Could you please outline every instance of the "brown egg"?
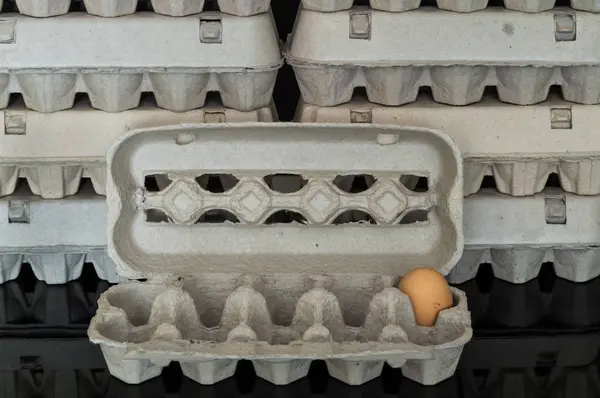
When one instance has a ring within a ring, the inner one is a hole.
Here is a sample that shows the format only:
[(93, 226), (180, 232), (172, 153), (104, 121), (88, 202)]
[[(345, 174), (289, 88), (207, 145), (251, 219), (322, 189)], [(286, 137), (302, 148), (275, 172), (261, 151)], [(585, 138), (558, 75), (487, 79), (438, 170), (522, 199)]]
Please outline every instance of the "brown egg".
[(401, 280), (399, 285), (399, 289), (408, 296), (411, 301), (417, 325), (426, 326), (433, 326), (440, 311), (453, 307), (453, 297), (448, 284), (443, 275), (431, 268), (416, 268), (405, 275)]

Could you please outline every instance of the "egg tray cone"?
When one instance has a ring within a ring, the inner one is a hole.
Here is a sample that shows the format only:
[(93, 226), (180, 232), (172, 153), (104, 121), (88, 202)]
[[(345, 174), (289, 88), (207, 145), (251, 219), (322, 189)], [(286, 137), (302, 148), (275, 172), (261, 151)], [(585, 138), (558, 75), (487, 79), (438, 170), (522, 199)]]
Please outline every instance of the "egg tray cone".
[(331, 376), (351, 385), (361, 384), (379, 376), (385, 363), (400, 369), (406, 377), (426, 385), (438, 383), (454, 374), (463, 347), (473, 334), (465, 293), (453, 288), (454, 307), (441, 312), (434, 327), (416, 326), (410, 299), (396, 288), (397, 278), (382, 276), (309, 276), (277, 275), (260, 277), (244, 275), (214, 274), (210, 276), (179, 278), (167, 284), (138, 283), (134, 282), (113, 287), (100, 297), (98, 314), (93, 318), (88, 331), (91, 341), (100, 345), (112, 375), (128, 383), (136, 384), (160, 375), (163, 368), (173, 361), (180, 362), (184, 375), (202, 384), (212, 384), (232, 376), (240, 359), (251, 359), (258, 376), (275, 384), (284, 385), (307, 376), (312, 360), (325, 360)]

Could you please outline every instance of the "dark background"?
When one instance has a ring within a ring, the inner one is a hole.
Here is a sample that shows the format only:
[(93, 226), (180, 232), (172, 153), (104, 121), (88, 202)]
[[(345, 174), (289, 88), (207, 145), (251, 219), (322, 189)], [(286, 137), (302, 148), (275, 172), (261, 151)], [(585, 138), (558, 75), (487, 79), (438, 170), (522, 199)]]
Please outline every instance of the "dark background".
[[(425, 387), (402, 377), (400, 371), (386, 367), (381, 377), (360, 387), (351, 387), (329, 377), (322, 361), (314, 361), (308, 377), (285, 387), (277, 387), (256, 377), (250, 362), (242, 361), (234, 377), (213, 386), (201, 386), (183, 376), (177, 363), (171, 364), (160, 377), (137, 386), (126, 385), (108, 374), (99, 349), (88, 342), (86, 332), (89, 321), (95, 312), (97, 297), (110, 286), (97, 278), (91, 265), (87, 265), (81, 278), (65, 285), (51, 286), (37, 280), (26, 265), (17, 280), (0, 285), (0, 398), (66, 398), (135, 397), (357, 397), (499, 397), (514, 398), (549, 397), (600, 398), (600, 376), (597, 365), (600, 342), (600, 277), (587, 283), (576, 284), (557, 278), (550, 264), (545, 264), (538, 278), (524, 285), (514, 285), (495, 279), (489, 266), (481, 267), (476, 279), (458, 286), (467, 293), (474, 329), (474, 339), (465, 347), (456, 376), (436, 386)], [(285, 121), (292, 119), (299, 96), (292, 69), (286, 64), (279, 73), (274, 95), (280, 118)], [(282, 42), (291, 31), (300, 0), (273, 0), (272, 7)], [(15, 11), (14, 3), (6, 2), (2, 11)], [(140, 10), (149, 8), (148, 3), (140, 2)], [(81, 8), (82, 4), (74, 4), (74, 12)]]

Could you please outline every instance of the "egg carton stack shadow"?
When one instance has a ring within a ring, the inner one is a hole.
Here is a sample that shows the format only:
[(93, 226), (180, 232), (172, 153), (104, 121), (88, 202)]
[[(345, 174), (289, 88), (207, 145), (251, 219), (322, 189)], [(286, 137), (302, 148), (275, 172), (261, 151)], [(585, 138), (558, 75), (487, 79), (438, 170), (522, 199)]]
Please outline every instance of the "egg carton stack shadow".
[[(214, 12), (209, 12), (194, 16), (172, 18), (152, 13), (142, 12), (118, 18), (98, 18), (88, 14), (74, 13), (47, 19), (41, 19), (6, 13), (0, 23), (6, 31), (6, 42), (10, 44), (0, 48), (0, 56), (6, 59), (0, 70), (0, 108), (7, 108), (11, 93), (22, 93), (27, 108), (46, 113), (73, 108), (76, 93), (85, 93), (89, 96), (92, 107), (108, 112), (121, 112), (138, 106), (142, 92), (153, 92), (158, 106), (176, 112), (183, 112), (204, 106), (208, 91), (219, 91), (224, 106), (243, 111), (249, 111), (268, 106), (271, 101), (277, 72), (283, 62), (276, 30), (271, 13), (264, 13), (246, 17), (240, 17)], [(73, 37), (73, 32), (86, 33)]]
[[(288, 384), (306, 376), (313, 359), (325, 359), (330, 375), (349, 384), (361, 384), (379, 376), (385, 362), (395, 368), (401, 368), (404, 376), (423, 384), (435, 384), (454, 374), (463, 346), (471, 337), (470, 322), (464, 293), (453, 289), (455, 306), (441, 313), (434, 327), (422, 327), (415, 324), (411, 302), (391, 281), (374, 283), (365, 290), (374, 294), (369, 304), (352, 302), (350, 306), (343, 308), (333, 291), (342, 291), (346, 302), (360, 280), (341, 281), (317, 279), (299, 286), (280, 284), (281, 291), (261, 293), (260, 281), (248, 282), (248, 277), (241, 276), (237, 281), (240, 286), (232, 292), (211, 290), (213, 286), (233, 284), (232, 275), (224, 275), (211, 281), (193, 281), (194, 292), (181, 286), (154, 286), (146, 284), (125, 284), (111, 289), (99, 302), (101, 316), (96, 317), (90, 328), (92, 341), (100, 343), (112, 374), (126, 382), (139, 383), (159, 375), (170, 361), (180, 361), (184, 374), (202, 384), (212, 384), (232, 376), (240, 359), (251, 359), (257, 375), (275, 384)], [(174, 354), (144, 360), (135, 358), (159, 347)], [(284, 326), (274, 323), (279, 313), (293, 314), (289, 325)], [(363, 325), (354, 327), (346, 324), (345, 318), (359, 319), (365, 316)], [(296, 304), (282, 298), (281, 293), (298, 299)], [(212, 319), (208, 327), (201, 319), (208, 314)], [(188, 349), (178, 354), (178, 347), (184, 346), (189, 342)], [(216, 302), (215, 297), (227, 297), (223, 302)], [(218, 326), (212, 325), (219, 318)]]
[[(108, 251), (121, 277), (148, 281), (124, 283), (111, 288), (99, 299), (99, 309), (88, 330), (91, 341), (101, 347), (112, 374), (129, 383), (138, 383), (159, 375), (170, 362), (179, 362), (186, 377), (208, 385), (232, 376), (240, 359), (251, 360), (258, 375), (274, 384), (287, 384), (307, 375), (312, 360), (325, 359), (330, 375), (350, 384), (361, 384), (379, 375), (385, 363), (401, 369), (406, 376), (422, 384), (435, 384), (453, 375), (463, 347), (472, 335), (465, 294), (454, 288), (454, 306), (442, 313), (434, 327), (416, 326), (410, 300), (397, 288), (399, 277), (424, 263), (446, 275), (462, 253), (462, 167), (460, 153), (444, 134), (428, 130), (385, 126), (278, 123), (167, 126), (133, 131), (116, 141), (107, 158)], [(347, 192), (348, 180), (366, 171), (377, 180), (368, 190), (357, 193)], [(411, 192), (404, 184), (406, 175), (427, 176), (431, 188), (426, 192)], [(222, 192), (211, 192), (204, 184), (202, 175), (225, 175)], [(371, 213), (374, 222), (359, 222), (337, 218), (351, 210)], [(401, 222), (415, 209), (425, 210), (429, 219), (408, 224)], [(289, 211), (304, 216), (304, 220), (271, 221), (277, 213)], [(157, 175), (158, 190), (146, 187), (147, 175)], [(208, 218), (217, 209), (231, 216), (217, 221)], [(398, 239), (387, 239), (392, 228)], [(151, 156), (160, 147), (161, 157)]]
[[(90, 14), (105, 17), (118, 17), (135, 13), (138, 6), (138, 0), (14, 0), (20, 13), (35, 17), (49, 17), (61, 15), (68, 13), (73, 2), (83, 1), (86, 11)], [(202, 12), (205, 5), (205, 0), (152, 0), (151, 5), (155, 13), (171, 16), (185, 16)], [(270, 5), (270, 0), (218, 0), (218, 7), (221, 12), (238, 16), (249, 16), (267, 12)], [(3, 4), (0, 0), (0, 9)]]

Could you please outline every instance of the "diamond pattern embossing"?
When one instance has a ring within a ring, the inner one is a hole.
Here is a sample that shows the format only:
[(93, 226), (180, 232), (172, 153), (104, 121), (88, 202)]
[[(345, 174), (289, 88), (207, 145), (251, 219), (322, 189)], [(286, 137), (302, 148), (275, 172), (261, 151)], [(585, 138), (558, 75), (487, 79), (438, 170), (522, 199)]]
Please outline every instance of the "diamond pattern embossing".
[(379, 222), (390, 223), (394, 221), (402, 211), (406, 209), (407, 203), (406, 197), (394, 183), (390, 181), (379, 181), (371, 200), (369, 202), (369, 208), (373, 215), (377, 218)]
[(304, 206), (308, 212), (308, 216), (317, 223), (322, 223), (329, 219), (340, 206), (340, 201), (338, 195), (335, 193), (330, 185), (324, 181), (315, 181), (309, 183), (308, 190), (304, 202), (305, 202)]
[(261, 203), (261, 201), (254, 193), (250, 191), (240, 200), (240, 202), (248, 211), (253, 212), (258, 209)]
[(163, 201), (166, 213), (177, 223), (186, 224), (193, 224), (200, 215), (202, 208), (203, 199), (201, 190), (194, 180), (181, 179), (177, 179), (167, 188), (164, 194)]
[(251, 181), (242, 181), (234, 188), (235, 190), (232, 194), (231, 207), (239, 218), (243, 221), (249, 223), (254, 223), (261, 219), (265, 213), (271, 206), (271, 198), (260, 182), (249, 180)]
[[(367, 191), (356, 193), (341, 192), (330, 179), (316, 178), (309, 180), (306, 186), (297, 192), (284, 194), (270, 189), (260, 177), (245, 177), (229, 191), (222, 193), (207, 192), (192, 177), (180, 176), (161, 192), (147, 198), (147, 205), (151, 208), (162, 209), (174, 223), (189, 225), (195, 223), (201, 215), (210, 210), (221, 209), (234, 214), (242, 223), (255, 224), (265, 221), (267, 215), (284, 210), (301, 213), (307, 220), (309, 224), (328, 224), (337, 215), (346, 210), (361, 210), (373, 217), (377, 224), (390, 224), (397, 220), (400, 214), (404, 213), (408, 207), (410, 194), (395, 180), (379, 180)], [(419, 205), (426, 205), (427, 201), (420, 200)]]

